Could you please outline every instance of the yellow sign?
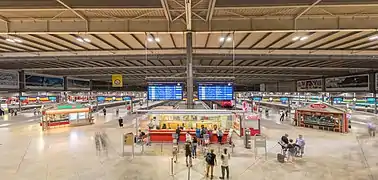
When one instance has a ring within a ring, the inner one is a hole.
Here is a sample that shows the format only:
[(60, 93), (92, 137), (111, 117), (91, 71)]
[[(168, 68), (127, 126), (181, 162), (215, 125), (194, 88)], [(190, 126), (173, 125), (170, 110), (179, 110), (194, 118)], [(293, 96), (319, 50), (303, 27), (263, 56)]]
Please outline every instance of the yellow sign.
[(124, 134), (124, 145), (133, 145), (134, 143), (134, 137), (133, 133), (126, 133), (128, 134)]
[(123, 76), (120, 74), (113, 74), (112, 77), (112, 87), (123, 87)]

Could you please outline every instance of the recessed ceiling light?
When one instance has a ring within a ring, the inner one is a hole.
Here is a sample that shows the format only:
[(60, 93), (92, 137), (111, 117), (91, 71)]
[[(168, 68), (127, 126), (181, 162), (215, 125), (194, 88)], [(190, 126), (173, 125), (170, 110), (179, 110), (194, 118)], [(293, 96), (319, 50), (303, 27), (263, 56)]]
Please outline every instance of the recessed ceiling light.
[(224, 37), (220, 37), (219, 41), (222, 42), (226, 39)]
[(82, 39), (86, 42), (90, 43), (92, 41), (90, 39), (86, 38)]
[(148, 42), (153, 42), (153, 38), (151, 37), (149, 37), (147, 38)]
[(230, 42), (232, 39), (231, 37), (227, 37), (226, 41)]
[(156, 43), (157, 42), (160, 42), (160, 38), (155, 38)]
[(7, 38), (6, 41), (14, 43), (15, 41), (12, 39)]
[(14, 39), (15, 42), (21, 43), (24, 42), (20, 39)]
[(299, 39), (302, 41), (308, 39), (308, 36), (304, 36)]
[(295, 41), (299, 40), (301, 38), (298, 36), (294, 37), (293, 36), (292, 40)]
[(378, 40), (378, 35), (376, 35), (371, 37), (368, 39), (372, 41), (374, 40)]
[(76, 38), (76, 40), (80, 42), (84, 42), (85, 41), (81, 38)]

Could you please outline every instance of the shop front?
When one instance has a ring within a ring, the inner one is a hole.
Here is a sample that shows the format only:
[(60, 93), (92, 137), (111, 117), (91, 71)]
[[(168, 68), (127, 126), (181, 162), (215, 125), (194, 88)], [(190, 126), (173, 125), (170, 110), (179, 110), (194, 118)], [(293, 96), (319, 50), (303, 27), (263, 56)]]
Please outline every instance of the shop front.
[(311, 104), (303, 108), (298, 108), (296, 111), (294, 121), (296, 126), (304, 127), (337, 132), (343, 133), (347, 133), (349, 130), (349, 123), (347, 117), (347, 112), (344, 110), (330, 105), (325, 103), (314, 103), (316, 104)]
[(46, 130), (52, 127), (69, 126), (73, 126), (86, 125), (93, 124), (93, 117), (91, 111), (89, 107), (86, 107), (80, 104), (74, 105), (69, 104), (65, 105), (58, 105), (54, 107), (47, 109), (43, 109), (42, 112), (41, 122), (40, 125), (41, 125), (43, 130)]
[(233, 119), (235, 116), (235, 114), (242, 114), (243, 111), (210, 110), (178, 110), (167, 109), (163, 110), (138, 110), (138, 112), (147, 112), (148, 114), (145, 119), (146, 124), (139, 127), (142, 129), (149, 129), (150, 140), (153, 142), (172, 142), (173, 138), (173, 135), (178, 127), (182, 129), (180, 135), (180, 141), (185, 141), (186, 137), (186, 133), (189, 132), (192, 137), (196, 136), (196, 129), (206, 128), (208, 130), (210, 137), (210, 141), (213, 143), (217, 142), (217, 130), (221, 129), (223, 132), (223, 137), (222, 141), (225, 142), (227, 138), (229, 132), (233, 125)]

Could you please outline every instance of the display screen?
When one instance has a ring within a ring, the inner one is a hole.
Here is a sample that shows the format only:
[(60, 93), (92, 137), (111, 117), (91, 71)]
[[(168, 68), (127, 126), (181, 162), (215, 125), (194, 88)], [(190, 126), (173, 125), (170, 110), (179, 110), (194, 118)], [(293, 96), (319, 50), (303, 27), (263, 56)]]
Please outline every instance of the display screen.
[(90, 83), (91, 82), (84, 80), (68, 79), (67, 82), (67, 88), (70, 89), (78, 89), (89, 90), (90, 88)]
[(233, 100), (234, 96), (234, 92), (233, 83), (199, 83), (198, 86), (198, 94), (199, 100)]
[(334, 97), (333, 99), (334, 103), (339, 103), (343, 102), (343, 97)]
[(123, 99), (123, 101), (129, 101), (133, 99), (129, 96), (124, 96)]
[(183, 96), (183, 84), (181, 83), (149, 83), (148, 88), (148, 100), (182, 100)]
[(262, 97), (253, 97), (253, 101), (261, 101), (262, 99)]
[(369, 103), (374, 104), (376, 102), (376, 98), (371, 97), (367, 97), (369, 98), (366, 98), (366, 101)]
[(55, 96), (48, 96), (48, 100), (52, 101), (56, 101), (57, 99), (57, 97)]
[(97, 101), (101, 102), (105, 101), (105, 97), (103, 96), (98, 96), (97, 99)]
[(49, 77), (43, 76), (29, 75), (25, 75), (25, 83), (26, 87), (33, 88), (31, 87), (48, 88), (64, 88), (64, 79), (61, 77)]
[(26, 96), (21, 96), (19, 99), (22, 101), (27, 100), (29, 98)]

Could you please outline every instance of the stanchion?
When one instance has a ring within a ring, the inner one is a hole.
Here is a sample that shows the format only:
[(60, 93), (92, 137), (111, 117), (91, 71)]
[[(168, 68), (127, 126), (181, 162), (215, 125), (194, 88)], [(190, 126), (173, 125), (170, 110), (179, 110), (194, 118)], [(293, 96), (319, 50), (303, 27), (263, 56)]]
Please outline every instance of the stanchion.
[(161, 143), (161, 152), (163, 155), (163, 140)]
[(188, 179), (189, 180), (191, 179), (191, 167), (189, 165), (188, 170), (188, 177), (187, 175)]
[(218, 144), (218, 154), (221, 154), (221, 144)]
[(174, 176), (174, 158), (172, 157), (170, 162), (171, 166), (170, 173), (171, 176)]
[(144, 152), (144, 143), (142, 143), (142, 155)]
[(234, 144), (232, 142), (231, 147), (231, 152), (234, 153)]

